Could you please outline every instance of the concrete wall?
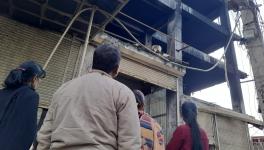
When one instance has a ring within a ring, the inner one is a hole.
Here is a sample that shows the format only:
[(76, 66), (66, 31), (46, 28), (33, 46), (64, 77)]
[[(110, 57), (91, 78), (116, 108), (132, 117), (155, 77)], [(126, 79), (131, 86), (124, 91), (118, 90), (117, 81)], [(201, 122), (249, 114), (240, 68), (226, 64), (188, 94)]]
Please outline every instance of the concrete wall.
[[(204, 129), (207, 134), (209, 139), (210, 147), (213, 150), (249, 150), (250, 143), (249, 139), (248, 134), (247, 124), (245, 122), (232, 118), (224, 116), (219, 115), (214, 113), (206, 112), (200, 110), (198, 114), (198, 120), (200, 127)], [(166, 127), (166, 101), (165, 103), (166, 95), (166, 89), (156, 88), (158, 89), (153, 90), (152, 94), (147, 95), (146, 107), (146, 111), (156, 119), (161, 125), (164, 130)], [(196, 103), (198, 108), (202, 108), (213, 109), (216, 107), (222, 108), (221, 107), (210, 103), (188, 97), (188, 99)], [(171, 133), (166, 133), (169, 134)]]

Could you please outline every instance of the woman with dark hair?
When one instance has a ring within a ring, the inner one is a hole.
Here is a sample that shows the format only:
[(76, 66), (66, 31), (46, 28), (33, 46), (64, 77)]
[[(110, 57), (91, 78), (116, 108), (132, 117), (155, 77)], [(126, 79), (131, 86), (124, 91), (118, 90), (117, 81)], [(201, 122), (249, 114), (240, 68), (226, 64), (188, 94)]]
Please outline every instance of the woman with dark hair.
[(37, 87), (41, 79), (45, 77), (45, 72), (40, 65), (32, 61), (27, 61), (22, 64), (17, 68), (10, 71), (3, 84), (4, 88), (0, 90), (0, 150), (28, 150), (30, 147), (35, 137), (37, 128), (37, 111), (39, 100), (39, 96), (35, 90)]
[(191, 102), (185, 102), (182, 104), (181, 111), (183, 119), (186, 124), (181, 126), (177, 127), (176, 131), (175, 131), (171, 140), (167, 146), (167, 150), (209, 150), (208, 138), (204, 130), (200, 128), (199, 127), (197, 120), (197, 108), (195, 104)]

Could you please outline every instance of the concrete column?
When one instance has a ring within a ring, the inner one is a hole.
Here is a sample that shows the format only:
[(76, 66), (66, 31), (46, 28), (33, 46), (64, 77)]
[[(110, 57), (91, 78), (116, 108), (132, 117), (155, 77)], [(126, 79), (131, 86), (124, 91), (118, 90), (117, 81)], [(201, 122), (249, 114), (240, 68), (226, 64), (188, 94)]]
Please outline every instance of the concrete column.
[(149, 48), (151, 49), (152, 45), (152, 35), (148, 33), (146, 33), (145, 38), (145, 45)]
[[(232, 101), (232, 106), (234, 111), (242, 113), (245, 113), (245, 109), (244, 104), (242, 92), (240, 82), (240, 77), (238, 68), (237, 63), (234, 45), (232, 41), (229, 46), (226, 54), (226, 58), (227, 68), (228, 72), (234, 72), (232, 73), (228, 73), (228, 78), (230, 89), (230, 93)], [(222, 12), (220, 17), (221, 21), (221, 25), (231, 34), (228, 35), (231, 35), (232, 29), (231, 30), (230, 19), (228, 13), (228, 6), (227, 1), (224, 1), (223, 3), (223, 7)], [(229, 38), (228, 36), (226, 39), (226, 43), (228, 42)]]
[(182, 38), (182, 27), (181, 4), (181, 0), (176, 0), (176, 8), (173, 15), (171, 17), (168, 24), (167, 34), (172, 37), (170, 38), (168, 38), (167, 47), (167, 52), (170, 56), (176, 60), (182, 60), (182, 52), (180, 51), (181, 52), (175, 51), (182, 48), (182, 42), (181, 44)]
[(166, 93), (166, 138), (168, 143), (172, 136), (172, 135), (175, 130), (177, 126), (177, 93), (173, 91), (167, 90)]
[[(176, 0), (176, 8), (174, 12), (169, 21), (168, 26), (167, 33), (172, 37), (167, 39), (167, 52), (171, 57), (173, 59), (176, 61), (181, 61), (182, 59), (182, 53), (177, 51), (178, 50), (182, 48), (182, 42), (181, 44), (182, 38), (182, 27), (181, 4), (181, 0)], [(179, 115), (177, 107), (180, 102), (180, 98), (183, 94), (182, 85), (182, 77), (177, 80), (179, 80), (177, 89), (178, 88), (177, 92), (172, 91), (168, 90), (166, 92), (166, 136), (167, 142), (169, 141), (171, 137), (179, 122), (177, 120), (179, 119)]]

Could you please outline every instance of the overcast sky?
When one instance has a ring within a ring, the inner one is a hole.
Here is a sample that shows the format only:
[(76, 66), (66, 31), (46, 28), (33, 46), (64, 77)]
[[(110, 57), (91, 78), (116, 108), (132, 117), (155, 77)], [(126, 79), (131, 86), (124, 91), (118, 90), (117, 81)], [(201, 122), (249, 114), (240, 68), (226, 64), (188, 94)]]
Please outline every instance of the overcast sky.
[[(229, 89), (226, 83), (224, 83), (193, 93), (192, 96), (194, 97), (214, 103), (227, 108), (232, 108), (231, 101), (230, 92), (229, 94)], [(243, 83), (241, 84), (242, 88), (243, 96), (246, 109), (246, 113), (258, 119), (262, 120), (262, 119), (261, 115), (257, 112), (258, 107), (256, 92), (254, 82), (249, 82), (247, 83)], [(240, 81), (250, 80), (253, 79), (253, 75), (246, 49), (242, 46), (238, 44), (240, 43), (235, 42), (236, 55), (237, 57), (238, 68), (249, 75), (246, 79)], [(264, 131), (258, 130), (252, 127), (250, 127), (250, 134), (253, 136), (260, 135), (264, 135)], [(210, 55), (217, 58), (220, 58), (223, 53), (223, 49), (221, 49), (211, 54)], [(261, 14), (264, 19), (264, 6), (261, 6), (260, 9), (261, 10)], [(231, 12), (230, 16), (231, 20), (235, 20), (235, 14)], [(259, 4), (263, 4), (264, 0), (257, 0)], [(232, 26), (233, 29), (234, 26), (234, 22), (231, 22)], [(242, 24), (241, 27), (242, 29)]]

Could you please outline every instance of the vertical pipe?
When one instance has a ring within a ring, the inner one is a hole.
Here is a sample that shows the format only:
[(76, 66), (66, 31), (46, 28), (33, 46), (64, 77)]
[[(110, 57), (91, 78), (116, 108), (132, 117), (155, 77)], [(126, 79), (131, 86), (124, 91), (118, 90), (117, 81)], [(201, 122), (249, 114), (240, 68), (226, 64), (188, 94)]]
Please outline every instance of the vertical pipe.
[(82, 75), (81, 74), (82, 69), (84, 65), (84, 62), (87, 51), (87, 48), (89, 43), (89, 39), (90, 35), (93, 22), (93, 20), (96, 9), (93, 9), (90, 17), (89, 24), (87, 31), (87, 33), (85, 41), (84, 48), (83, 52), (80, 66), (78, 76)]
[(249, 132), (249, 128), (247, 123), (245, 123), (246, 130), (247, 138), (248, 138), (248, 142), (249, 150), (252, 150), (252, 146)]
[(176, 86), (177, 94), (177, 102), (176, 103), (177, 107), (176, 105), (177, 111), (177, 116), (176, 114), (177, 118), (177, 126), (179, 126), (181, 121), (180, 116), (181, 118), (180, 113), (180, 86), (179, 79), (177, 79), (177, 88)]
[(221, 150), (221, 146), (220, 142), (219, 135), (218, 127), (217, 118), (216, 114), (212, 115), (214, 116), (215, 127), (216, 131), (215, 129), (217, 140), (218, 150)]
[(78, 55), (76, 60), (74, 69), (74, 73), (72, 77), (73, 78), (79, 77), (78, 76), (79, 70), (81, 54), (83, 50), (83, 46), (81, 43), (78, 50)]
[(75, 35), (74, 37), (73, 35), (70, 48), (68, 55), (68, 57), (67, 62), (65, 67), (64, 72), (62, 83), (62, 84), (66, 82), (67, 78), (67, 72), (69, 68), (71, 58), (74, 44), (75, 39)]

